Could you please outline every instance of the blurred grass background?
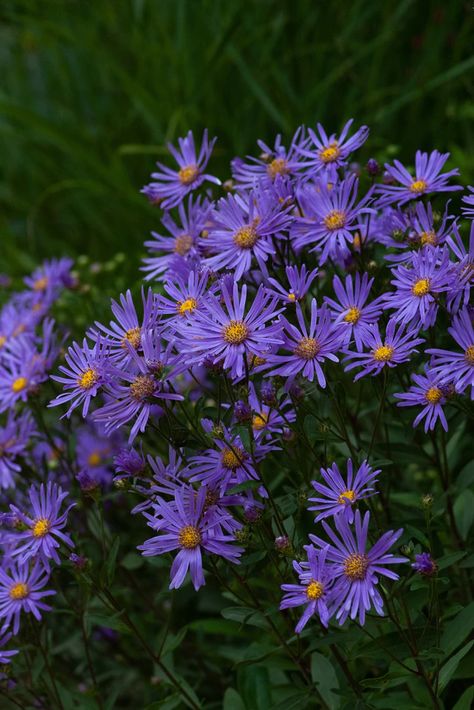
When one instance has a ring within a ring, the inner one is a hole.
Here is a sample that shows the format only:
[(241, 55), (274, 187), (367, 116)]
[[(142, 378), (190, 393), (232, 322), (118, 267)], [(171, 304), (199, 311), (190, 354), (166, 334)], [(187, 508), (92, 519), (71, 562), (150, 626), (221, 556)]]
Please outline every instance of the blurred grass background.
[(138, 192), (159, 158), (165, 154), (164, 144), (192, 128), (199, 133), (206, 125), (219, 139), (214, 167), (222, 177), (233, 154), (254, 152), (257, 137), (271, 140), (277, 131), (289, 136), (298, 124), (320, 121), (330, 130), (337, 130), (349, 116), (371, 126), (371, 137), (364, 156), (386, 157), (386, 145), (403, 160), (410, 161), (416, 148), (450, 150), (466, 182), (474, 182), (474, 14), (472, 1), (414, 0), (47, 0), (2, 0), (0, 7), (0, 134), (2, 177), (0, 183), (0, 271), (19, 274), (47, 256), (88, 254), (92, 259), (106, 260), (119, 251), (127, 254), (123, 269), (135, 278), (144, 239), (157, 222), (157, 213)]

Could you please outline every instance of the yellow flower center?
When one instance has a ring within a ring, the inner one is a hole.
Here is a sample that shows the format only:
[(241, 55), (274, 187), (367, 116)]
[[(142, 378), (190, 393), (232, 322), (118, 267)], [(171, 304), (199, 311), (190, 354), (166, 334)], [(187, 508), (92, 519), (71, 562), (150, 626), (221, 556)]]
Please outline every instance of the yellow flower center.
[(78, 380), (78, 384), (82, 389), (87, 390), (93, 387), (96, 383), (98, 379), (98, 372), (94, 369), (90, 368), (84, 372)]
[(10, 598), (14, 600), (20, 600), (24, 599), (28, 596), (29, 592), (28, 586), (22, 582), (18, 582), (11, 587), (9, 593)]
[(102, 460), (100, 453), (96, 451), (91, 453), (88, 457), (87, 461), (89, 466), (94, 467), (95, 467), (101, 464)]
[(349, 489), (344, 491), (340, 494), (338, 498), (338, 502), (339, 504), (344, 505), (348, 503), (353, 503), (356, 499), (356, 493), (353, 489)]
[(344, 561), (344, 574), (352, 581), (360, 580), (360, 581), (365, 579), (369, 563), (367, 555), (363, 555), (356, 553), (351, 553)]
[(428, 185), (426, 181), (422, 179), (418, 179), (418, 180), (413, 181), (411, 185), (410, 186), (410, 191), (416, 194), (420, 194), (426, 191)]
[(333, 231), (340, 229), (344, 227), (346, 223), (346, 215), (344, 211), (338, 210), (333, 210), (329, 212), (323, 220), (324, 224), (328, 230)]
[(126, 348), (126, 342), (129, 342), (136, 351), (141, 346), (141, 328), (137, 326), (131, 329), (127, 330), (122, 341), (122, 347)]
[(245, 456), (245, 452), (241, 448), (233, 447), (233, 449), (224, 449), (222, 453), (222, 463), (224, 467), (230, 470), (235, 470), (241, 466), (243, 462)]
[(32, 528), (32, 533), (35, 538), (39, 538), (43, 537), (48, 534), (51, 526), (50, 521), (46, 518), (38, 518), (35, 522)]
[(362, 240), (360, 234), (358, 233), (357, 232), (354, 236), (352, 244), (355, 250), (360, 250), (362, 244)]
[(437, 236), (435, 232), (433, 231), (429, 231), (427, 232), (422, 232), (419, 236), (420, 241), (423, 246), (428, 245), (435, 245), (437, 242)]
[(288, 301), (293, 302), (295, 302), (297, 299), (295, 294), (291, 292), (287, 294), (287, 297)]
[(328, 163), (336, 161), (340, 155), (341, 152), (337, 142), (333, 142), (319, 152), (319, 157), (323, 163)]
[(196, 526), (188, 525), (181, 528), (178, 537), (179, 543), (183, 548), (188, 549), (195, 549), (201, 542), (201, 534), (199, 530)]
[(149, 375), (138, 375), (129, 386), (130, 394), (132, 398), (138, 402), (140, 402), (152, 396), (155, 391), (155, 380)]
[(422, 279), (417, 280), (412, 287), (412, 292), (414, 296), (421, 297), (425, 296), (429, 293), (430, 287), (430, 283), (429, 279), (425, 278), (420, 278)]
[(44, 276), (39, 278), (34, 282), (33, 288), (35, 291), (39, 291), (44, 290), (48, 287), (48, 277)]
[(308, 585), (306, 589), (306, 595), (308, 599), (312, 601), (317, 600), (323, 595), (324, 589), (323, 585), (319, 581), (312, 580)]
[(23, 377), (19, 377), (12, 382), (11, 388), (14, 393), (18, 393), (22, 391), (27, 387), (28, 383), (28, 382), (27, 378)]
[(179, 256), (184, 256), (189, 253), (193, 245), (193, 238), (187, 234), (183, 234), (176, 237), (175, 240), (174, 250)]
[(0, 348), (2, 348), (7, 341), (7, 337), (6, 336), (0, 335)]
[(267, 172), (270, 178), (273, 179), (279, 174), (282, 175), (288, 174), (290, 172), (287, 161), (283, 158), (279, 157), (272, 160), (267, 166)]
[(254, 415), (252, 421), (252, 425), (253, 429), (258, 431), (264, 429), (268, 422), (268, 414), (262, 412)]
[(347, 312), (344, 317), (344, 321), (353, 324), (357, 323), (361, 316), (361, 312), (359, 308), (355, 306), (352, 306)]
[(465, 352), (465, 358), (467, 362), (471, 365), (474, 365), (474, 344), (468, 347)]
[(179, 169), (178, 176), (181, 183), (186, 186), (192, 184), (196, 179), (199, 174), (199, 169), (197, 165), (189, 165)]
[(192, 313), (197, 307), (197, 300), (193, 298), (189, 298), (184, 301), (177, 303), (177, 309), (179, 314), (183, 316), (187, 313)]
[(431, 404), (437, 404), (441, 399), (443, 395), (442, 390), (437, 387), (433, 386), (428, 389), (425, 394), (425, 399)]
[(256, 230), (254, 226), (247, 225), (241, 228), (236, 232), (233, 238), (234, 243), (238, 246), (243, 249), (251, 249), (257, 242), (259, 237)]
[(308, 337), (303, 337), (298, 343), (297, 347), (295, 348), (294, 353), (296, 356), (306, 360), (311, 360), (318, 354), (320, 350), (320, 346), (316, 339)]
[(266, 359), (262, 357), (257, 355), (253, 355), (250, 362), (250, 369), (252, 369), (265, 364), (267, 361)]
[(225, 341), (231, 344), (237, 345), (241, 344), (245, 341), (249, 334), (249, 330), (247, 326), (243, 321), (231, 320), (229, 324), (225, 326), (223, 332), (223, 336)]
[(394, 347), (383, 345), (373, 351), (373, 356), (376, 361), (383, 362), (388, 362), (391, 360), (394, 353)]

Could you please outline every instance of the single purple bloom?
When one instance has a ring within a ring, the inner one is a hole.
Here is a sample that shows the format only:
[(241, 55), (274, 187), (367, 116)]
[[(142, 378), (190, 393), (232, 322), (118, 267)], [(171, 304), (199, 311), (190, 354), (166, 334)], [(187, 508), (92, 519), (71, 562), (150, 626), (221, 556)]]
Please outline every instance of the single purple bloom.
[[(311, 301), (311, 316), (309, 328), (306, 324), (300, 304), (296, 304), (296, 315), (299, 328), (292, 324), (284, 317), (280, 320), (283, 327), (283, 344), (277, 354), (271, 354), (267, 356), (267, 366), (271, 368), (271, 375), (280, 375), (293, 378), (300, 374), (311, 382), (316, 378), (322, 388), (326, 387), (326, 380), (321, 366), (324, 361), (328, 359), (334, 362), (338, 362), (337, 352), (340, 348), (342, 343), (342, 334), (341, 327), (332, 322), (330, 312), (327, 306), (323, 304), (319, 309), (315, 298)], [(281, 354), (281, 350), (287, 350), (288, 354)]]
[(11, 510), (28, 529), (16, 534), (14, 556), (19, 556), (19, 562), (25, 562), (34, 557), (39, 557), (45, 565), (49, 565), (50, 558), (60, 565), (60, 559), (57, 551), (60, 546), (61, 542), (72, 548), (74, 544), (69, 536), (63, 532), (67, 522), (68, 513), (75, 503), (70, 504), (61, 514), (62, 503), (69, 494), (50, 481), (47, 485), (41, 484), (39, 489), (34, 485), (29, 488), (29, 501), (30, 505), (28, 513), (14, 505), (9, 506)]
[(471, 399), (474, 399), (474, 327), (466, 306), (453, 318), (452, 325), (447, 330), (462, 349), (462, 353), (439, 349), (427, 349), (426, 353), (434, 356), (429, 368), (439, 377), (442, 384), (453, 384), (456, 392), (461, 393), (471, 386)]
[(47, 260), (30, 275), (24, 279), (25, 284), (32, 290), (38, 293), (48, 294), (52, 301), (56, 299), (60, 293), (65, 288), (72, 288), (77, 284), (71, 273), (73, 265), (73, 261), (68, 258)]
[(470, 300), (471, 288), (474, 281), (474, 220), (471, 224), (468, 247), (467, 249), (455, 223), (453, 226), (453, 234), (447, 238), (447, 242), (450, 249), (458, 261), (453, 268), (454, 279), (452, 280), (450, 290), (448, 294), (447, 303), (448, 309), (452, 312), (456, 312), (460, 307), (469, 305)]
[(17, 635), (20, 628), (20, 620), (21, 612), (32, 613), (37, 620), (41, 621), (41, 611), (50, 611), (51, 607), (40, 601), (45, 597), (56, 594), (54, 590), (43, 590), (49, 579), (49, 571), (37, 560), (31, 568), (29, 562), (14, 564), (7, 568), (0, 568), (0, 620), (4, 620), (2, 628), (2, 633), (12, 624), (13, 634)]
[(289, 304), (301, 301), (309, 290), (318, 273), (317, 267), (308, 272), (306, 265), (304, 263), (300, 269), (296, 266), (287, 266), (285, 271), (289, 288), (284, 286), (274, 278), (269, 278), (267, 282), (275, 288), (268, 290), (284, 303)]
[(178, 164), (178, 169), (171, 169), (158, 161), (157, 166), (161, 169), (150, 176), (156, 181), (151, 183), (143, 188), (142, 192), (151, 197), (153, 202), (159, 202), (163, 209), (170, 209), (180, 204), (189, 193), (199, 187), (206, 181), (219, 185), (222, 184), (219, 179), (205, 172), (206, 167), (209, 161), (216, 139), (208, 140), (208, 131), (204, 130), (201, 148), (198, 153), (196, 149), (193, 135), (191, 130), (184, 138), (178, 138), (179, 150), (170, 143), (166, 146)]
[(354, 519), (353, 506), (359, 501), (375, 494), (374, 485), (381, 470), (373, 470), (365, 459), (354, 476), (352, 460), (348, 458), (346, 481), (342, 476), (336, 463), (327, 469), (321, 468), (320, 471), (326, 485), (312, 480), (312, 485), (320, 497), (309, 498), (309, 501), (316, 504), (308, 507), (308, 510), (318, 512), (315, 523), (327, 517), (343, 514), (351, 524)]
[[(39, 350), (36, 340), (31, 334), (25, 333), (9, 341), (8, 345), (3, 349), (0, 364), (0, 412), (13, 408), (19, 401), (26, 402), (28, 398), (48, 377), (47, 373), (52, 355), (48, 350), (52, 345), (52, 341), (48, 339), (43, 345), (43, 351)], [(48, 321), (44, 326), (47, 332), (50, 330), (52, 321)]]
[[(338, 577), (333, 590), (334, 605), (338, 608), (336, 616), (342, 626), (349, 615), (352, 620), (358, 616), (360, 625), (365, 624), (365, 614), (373, 606), (377, 614), (383, 615), (383, 599), (377, 589), (380, 575), (393, 580), (399, 579), (399, 575), (388, 569), (387, 565), (402, 563), (408, 560), (404, 557), (398, 557), (388, 552), (402, 534), (403, 530), (385, 532), (372, 547), (367, 550), (367, 536), (370, 518), (370, 513), (366, 512), (363, 519), (358, 509), (355, 514), (355, 530), (351, 528), (345, 516), (336, 516), (334, 520), (338, 536), (323, 520), (322, 525), (331, 542), (327, 554), (327, 559), (334, 564), (334, 573)], [(310, 540), (318, 547), (323, 549), (327, 546), (327, 542), (310, 533)]]
[(367, 302), (374, 279), (370, 279), (365, 272), (361, 278), (359, 273), (355, 274), (355, 284), (351, 275), (346, 276), (344, 285), (337, 275), (333, 280), (333, 287), (338, 301), (325, 296), (325, 302), (331, 310), (336, 323), (340, 323), (343, 328), (344, 342), (347, 347), (353, 338), (358, 351), (363, 350), (363, 344), (368, 325), (376, 322), (382, 310), (380, 299), (376, 299), (370, 303)]
[(310, 160), (304, 163), (310, 176), (324, 170), (332, 180), (337, 174), (337, 169), (346, 165), (349, 155), (363, 144), (367, 139), (370, 129), (366, 126), (361, 126), (352, 136), (347, 137), (354, 119), (350, 119), (344, 126), (339, 136), (335, 134), (328, 135), (321, 124), (317, 123), (317, 133), (311, 129), (307, 130), (314, 146), (308, 148), (302, 147), (299, 152)]
[(415, 555), (415, 562), (411, 565), (414, 570), (420, 574), (424, 576), (434, 576), (438, 570), (438, 566), (435, 560), (431, 556), (429, 552), (423, 552), (423, 553)]
[(259, 398), (253, 382), (249, 382), (248, 401), (252, 413), (250, 418), (253, 434), (256, 441), (267, 440), (274, 434), (282, 435), (285, 428), (296, 420), (296, 414), (290, 397), (283, 397), (279, 403), (266, 404), (261, 396)]
[(417, 328), (406, 329), (403, 323), (397, 327), (395, 322), (392, 318), (387, 325), (385, 337), (381, 336), (378, 324), (370, 325), (364, 335), (364, 346), (368, 348), (368, 352), (356, 352), (346, 351), (345, 362), (349, 362), (344, 371), (349, 371), (359, 366), (363, 369), (355, 376), (354, 382), (366, 375), (377, 375), (386, 367), (392, 368), (410, 359), (414, 352), (418, 352), (415, 346), (425, 341), (417, 336)]
[(326, 562), (327, 553), (329, 546), (317, 551), (313, 545), (309, 545), (304, 547), (307, 553), (308, 562), (305, 566), (293, 561), (293, 566), (300, 578), (300, 584), (284, 584), (280, 587), (285, 594), (280, 604), (280, 610), (306, 605), (301, 618), (295, 628), (295, 632), (299, 634), (312, 616), (318, 615), (322, 623), (326, 628), (334, 610), (331, 606), (331, 588), (334, 582), (334, 574), (331, 568)]
[(450, 154), (442, 154), (435, 150), (429, 154), (420, 151), (416, 151), (415, 162), (415, 176), (413, 177), (400, 161), (395, 160), (393, 166), (385, 163), (385, 168), (390, 176), (401, 185), (381, 185), (377, 188), (380, 195), (378, 203), (382, 206), (397, 202), (400, 206), (411, 200), (420, 198), (427, 193), (452, 191), (462, 189), (460, 185), (449, 185), (448, 182), (451, 177), (459, 175), (459, 169), (454, 169), (444, 173), (441, 172)]
[(170, 589), (178, 588), (182, 585), (189, 569), (194, 587), (196, 591), (205, 583), (202, 564), (202, 550), (222, 557), (237, 565), (243, 549), (232, 544), (235, 540), (234, 536), (221, 533), (216, 529), (220, 523), (219, 518), (205, 514), (206, 488), (202, 487), (196, 494), (194, 490), (176, 492), (174, 500), (169, 502), (161, 501), (155, 506), (155, 516), (145, 514), (148, 519), (148, 524), (152, 529), (158, 530), (160, 534), (146, 541), (139, 548), (144, 556), (155, 556), (178, 549), (179, 551), (173, 562), (170, 574), (171, 580)]
[(173, 326), (180, 321), (193, 316), (194, 312), (202, 307), (208, 292), (209, 272), (205, 269), (200, 272), (191, 271), (186, 279), (178, 277), (168, 279), (164, 284), (163, 288), (167, 295), (161, 294), (157, 294), (156, 299), (156, 307), (158, 315), (162, 318), (164, 324)]
[(133, 448), (121, 449), (114, 458), (115, 473), (118, 474), (117, 478), (122, 478), (128, 476), (136, 477), (141, 475), (145, 471), (146, 463), (142, 453), (140, 453)]
[(402, 407), (419, 406), (421, 410), (416, 417), (413, 423), (414, 428), (423, 420), (425, 433), (435, 428), (436, 423), (439, 419), (445, 431), (449, 430), (443, 407), (447, 403), (446, 388), (442, 384), (440, 375), (428, 369), (425, 375), (412, 374), (412, 379), (415, 384), (411, 386), (407, 392), (393, 394), (399, 401), (397, 406)]

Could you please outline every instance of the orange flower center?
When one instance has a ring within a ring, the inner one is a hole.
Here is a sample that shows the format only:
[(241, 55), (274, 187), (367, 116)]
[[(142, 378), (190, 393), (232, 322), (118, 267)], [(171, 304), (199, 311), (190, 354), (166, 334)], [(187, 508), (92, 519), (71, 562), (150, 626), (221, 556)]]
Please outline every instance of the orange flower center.
[(474, 344), (468, 347), (465, 352), (465, 358), (467, 362), (471, 365), (474, 365)]
[(394, 347), (383, 345), (373, 351), (373, 356), (376, 361), (383, 362), (388, 362), (391, 360), (394, 353)]
[(344, 317), (344, 321), (348, 322), (349, 323), (354, 324), (358, 322), (361, 316), (361, 312), (359, 308), (355, 306), (352, 306), (347, 312)]
[(35, 522), (32, 528), (32, 533), (35, 538), (39, 538), (43, 537), (48, 534), (51, 527), (50, 521), (46, 518), (38, 518)]
[(320, 350), (320, 346), (317, 340), (313, 338), (308, 337), (304, 337), (299, 341), (297, 346), (294, 351), (294, 353), (296, 356), (306, 360), (311, 360), (318, 354)]
[(195, 549), (201, 542), (201, 534), (199, 530), (196, 526), (190, 525), (182, 527), (178, 535), (178, 539), (181, 546), (186, 549)]
[(412, 292), (414, 296), (421, 297), (426, 296), (430, 290), (430, 283), (429, 279), (425, 278), (420, 278), (422, 279), (417, 280), (412, 287)]
[(425, 394), (425, 399), (431, 404), (437, 404), (441, 399), (443, 395), (442, 390), (437, 387), (433, 386), (428, 389)]
[(344, 505), (348, 503), (353, 503), (356, 499), (356, 493), (353, 489), (349, 489), (344, 491), (340, 494), (338, 498), (338, 502), (339, 504)]
[(341, 152), (337, 142), (333, 142), (319, 152), (319, 157), (323, 163), (328, 163), (336, 161), (340, 155)]
[(256, 230), (254, 226), (249, 225), (241, 228), (236, 232), (233, 238), (235, 244), (243, 249), (251, 249), (257, 242), (259, 237)]
[(126, 342), (129, 342), (136, 351), (141, 346), (141, 328), (137, 326), (131, 329), (127, 330), (122, 341), (122, 347), (126, 347)]
[(243, 321), (231, 320), (229, 324), (225, 326), (223, 332), (223, 336), (225, 341), (231, 344), (238, 345), (243, 343), (247, 338), (249, 334), (249, 330), (247, 326)]
[(19, 377), (12, 382), (11, 388), (14, 393), (18, 393), (22, 391), (27, 387), (28, 383), (28, 379), (24, 377)]
[(233, 447), (233, 449), (225, 449), (222, 454), (222, 463), (224, 467), (230, 470), (235, 470), (241, 466), (243, 462), (245, 457), (245, 453), (242, 449), (237, 447)]
[(279, 174), (282, 175), (288, 174), (290, 172), (287, 161), (283, 158), (279, 157), (272, 160), (267, 166), (267, 172), (270, 178), (273, 179)]
[(187, 234), (183, 234), (176, 237), (175, 240), (174, 250), (179, 256), (184, 256), (189, 253), (193, 245), (193, 238)]
[(85, 390), (91, 389), (96, 383), (98, 379), (98, 372), (94, 369), (90, 368), (85, 371), (77, 381), (80, 387)]
[(416, 194), (420, 194), (424, 193), (427, 189), (428, 185), (426, 181), (422, 179), (418, 179), (418, 180), (413, 181), (410, 186), (410, 191)]
[(357, 553), (353, 553), (346, 558), (344, 562), (344, 574), (352, 581), (360, 581), (365, 579), (369, 563), (367, 555), (362, 555)]
[(29, 588), (24, 582), (20, 582), (15, 584), (10, 588), (9, 595), (12, 600), (22, 600), (26, 598), (29, 593)]
[(143, 401), (153, 395), (155, 391), (155, 380), (149, 375), (138, 375), (129, 386), (130, 394), (133, 399), (139, 402)]
[(178, 176), (181, 183), (186, 186), (191, 184), (195, 181), (199, 174), (199, 169), (197, 165), (189, 165), (179, 169)]
[(183, 316), (187, 313), (192, 313), (197, 307), (197, 300), (193, 298), (189, 298), (184, 301), (177, 303), (177, 309), (179, 314)]
[(324, 224), (328, 230), (333, 231), (340, 229), (344, 227), (346, 223), (346, 215), (344, 211), (338, 210), (333, 210), (329, 212), (323, 220)]
[(306, 589), (306, 595), (308, 599), (312, 601), (317, 600), (323, 595), (324, 589), (323, 585), (319, 581), (311, 580)]

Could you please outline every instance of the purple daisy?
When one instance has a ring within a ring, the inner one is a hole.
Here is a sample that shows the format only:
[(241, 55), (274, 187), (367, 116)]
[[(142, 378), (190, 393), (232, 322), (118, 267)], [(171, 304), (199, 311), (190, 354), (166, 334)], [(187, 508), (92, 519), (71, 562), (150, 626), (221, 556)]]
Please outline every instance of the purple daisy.
[(322, 171), (326, 172), (332, 180), (337, 174), (337, 169), (346, 165), (349, 155), (363, 144), (367, 139), (370, 129), (366, 126), (361, 126), (352, 136), (347, 137), (354, 119), (350, 119), (344, 126), (339, 136), (335, 134), (328, 135), (321, 124), (317, 123), (317, 133), (311, 129), (307, 130), (313, 144), (310, 148), (301, 147), (299, 152), (304, 156), (310, 159), (303, 164), (310, 176)]
[(239, 563), (239, 558), (243, 549), (232, 544), (235, 540), (234, 536), (221, 533), (216, 529), (221, 522), (217, 516), (205, 515), (206, 489), (204, 486), (196, 493), (192, 490), (177, 491), (172, 502), (160, 501), (155, 507), (154, 516), (145, 514), (148, 519), (148, 525), (161, 533), (138, 547), (144, 556), (154, 556), (179, 549), (171, 567), (170, 575), (171, 579), (170, 589), (179, 588), (183, 583), (189, 569), (192, 581), (196, 592), (205, 582), (202, 564), (202, 549), (208, 553), (220, 556), (235, 564)]
[(416, 151), (415, 162), (415, 176), (413, 177), (400, 161), (395, 160), (393, 166), (385, 163), (385, 168), (389, 176), (401, 185), (384, 184), (377, 187), (380, 194), (379, 205), (383, 206), (396, 202), (401, 205), (411, 200), (419, 198), (427, 193), (452, 191), (462, 189), (460, 185), (448, 185), (449, 178), (459, 175), (459, 169), (454, 169), (444, 173), (441, 172), (450, 154), (442, 154), (435, 150), (429, 154), (421, 151)]
[(327, 184), (320, 180), (316, 184), (301, 191), (300, 201), (304, 216), (296, 218), (292, 231), (292, 240), (296, 249), (305, 249), (310, 246), (310, 252), (316, 251), (321, 252), (319, 259), (320, 264), (324, 264), (328, 259), (333, 258), (341, 259), (350, 256), (350, 250), (347, 244), (352, 244), (361, 216), (366, 213), (374, 213), (373, 209), (367, 206), (372, 194), (371, 189), (357, 204), (358, 179), (352, 175), (336, 184)]
[[(358, 616), (361, 625), (365, 624), (365, 614), (373, 606), (377, 614), (383, 615), (383, 600), (377, 589), (379, 575), (394, 580), (398, 579), (399, 575), (388, 569), (387, 565), (407, 562), (406, 557), (398, 557), (388, 552), (402, 534), (403, 530), (385, 532), (371, 548), (367, 550), (367, 535), (371, 513), (367, 511), (362, 519), (360, 512), (355, 512), (355, 530), (351, 529), (345, 516), (335, 516), (334, 521), (339, 537), (323, 520), (322, 524), (327, 535), (331, 541), (327, 554), (327, 560), (334, 563), (334, 573), (338, 577), (333, 590), (334, 605), (338, 608), (336, 616), (342, 626), (349, 615), (352, 620)], [(310, 534), (310, 539), (318, 548), (325, 549), (328, 543), (314, 535)]]
[[(309, 328), (306, 324), (300, 304), (296, 304), (296, 315), (299, 327), (292, 324), (284, 317), (280, 318), (283, 329), (283, 343), (277, 354), (269, 354), (266, 359), (272, 375), (281, 375), (293, 378), (300, 374), (311, 382), (316, 378), (322, 388), (326, 387), (326, 380), (321, 365), (327, 359), (338, 363), (336, 352), (340, 349), (342, 341), (341, 327), (332, 323), (330, 311), (327, 306), (323, 304), (319, 309), (315, 298), (311, 301), (311, 316)], [(288, 354), (281, 354), (281, 350), (287, 350)]]
[(246, 314), (247, 286), (243, 285), (240, 294), (238, 284), (229, 280), (224, 280), (221, 287), (222, 303), (213, 295), (209, 295), (202, 312), (197, 311), (193, 319), (184, 324), (180, 330), (182, 351), (187, 352), (189, 364), (199, 364), (207, 357), (212, 358), (214, 363), (222, 360), (223, 368), (230, 370), (231, 377), (241, 377), (245, 371), (245, 364), (249, 362), (252, 356), (263, 357), (272, 346), (281, 342), (280, 334), (281, 328), (278, 323), (269, 324), (282, 310), (275, 310), (275, 300), (263, 287), (259, 288), (249, 309)]
[(450, 249), (458, 261), (453, 270), (454, 278), (450, 285), (450, 289), (447, 300), (448, 309), (452, 312), (456, 312), (462, 306), (467, 306), (470, 301), (471, 287), (474, 282), (474, 220), (471, 224), (468, 247), (467, 249), (456, 225), (453, 225), (453, 235), (448, 237), (447, 242)]
[(289, 288), (284, 286), (274, 278), (269, 278), (268, 281), (274, 288), (268, 290), (284, 303), (289, 304), (301, 301), (309, 290), (318, 273), (317, 267), (308, 272), (306, 265), (304, 263), (300, 269), (296, 266), (287, 266), (285, 271)]
[(363, 344), (368, 325), (376, 322), (382, 310), (380, 299), (376, 299), (370, 303), (367, 302), (374, 279), (370, 279), (365, 272), (362, 277), (356, 272), (354, 285), (352, 275), (347, 275), (344, 285), (337, 275), (333, 280), (333, 288), (337, 297), (338, 301), (325, 296), (325, 302), (331, 310), (336, 322), (343, 326), (344, 340), (345, 345), (349, 345), (353, 338), (358, 351), (363, 350)]
[(168, 296), (161, 294), (156, 295), (156, 307), (159, 315), (167, 325), (173, 325), (183, 319), (191, 317), (195, 311), (201, 308), (208, 291), (209, 273), (206, 269), (200, 272), (191, 271), (186, 279), (177, 277), (172, 280), (165, 281), (164, 290)]
[(397, 327), (395, 322), (392, 318), (387, 325), (385, 337), (381, 336), (378, 324), (369, 325), (364, 336), (364, 346), (368, 348), (368, 352), (356, 352), (346, 351), (345, 362), (353, 361), (345, 367), (345, 371), (349, 371), (357, 367), (363, 368), (355, 377), (354, 382), (366, 375), (377, 375), (386, 367), (392, 368), (410, 359), (413, 353), (418, 352), (415, 348), (419, 344), (423, 342), (422, 338), (417, 337), (418, 333), (416, 328), (406, 329), (403, 323)]
[(32, 290), (36, 292), (48, 293), (49, 297), (54, 300), (64, 288), (72, 288), (77, 284), (71, 273), (73, 262), (70, 258), (62, 258), (60, 259), (54, 259), (46, 261), (29, 276), (24, 279), (25, 284)]
[(64, 392), (49, 403), (48, 408), (72, 402), (64, 416), (69, 418), (76, 407), (82, 405), (82, 416), (86, 418), (92, 398), (96, 396), (108, 379), (110, 364), (108, 343), (98, 340), (91, 348), (84, 337), (82, 348), (76, 341), (68, 349), (65, 359), (68, 367), (61, 365), (58, 369), (66, 376), (52, 375), (52, 379), (64, 385)]
[(12, 408), (20, 401), (25, 402), (32, 393), (36, 392), (40, 384), (48, 378), (47, 371), (56, 352), (47, 352), (53, 345), (51, 338), (52, 321), (48, 321), (44, 327), (49, 336), (43, 344), (43, 350), (39, 351), (37, 343), (32, 335), (25, 333), (10, 341), (2, 353), (2, 358), (0, 362), (0, 413)]
[(32, 613), (37, 620), (41, 620), (41, 611), (50, 611), (51, 607), (45, 604), (41, 599), (56, 594), (54, 590), (43, 590), (49, 579), (49, 571), (37, 561), (32, 566), (28, 563), (11, 564), (8, 568), (0, 568), (0, 620), (4, 619), (2, 634), (11, 624), (13, 628), (13, 634), (17, 635), (19, 631), (21, 612)]
[(427, 353), (433, 356), (430, 368), (439, 377), (442, 384), (453, 384), (457, 393), (463, 393), (470, 385), (471, 389), (471, 399), (474, 399), (474, 327), (466, 306), (454, 317), (452, 324), (447, 330), (462, 349), (461, 353), (438, 349), (427, 349)]
[(120, 479), (128, 477), (138, 477), (144, 473), (146, 466), (146, 462), (144, 456), (132, 447), (130, 448), (124, 448), (119, 451), (114, 458), (114, 464), (116, 476), (116, 479)]
[(334, 574), (330, 566), (326, 565), (326, 557), (329, 546), (317, 551), (313, 545), (305, 546), (308, 562), (302, 564), (294, 561), (293, 566), (300, 579), (300, 584), (284, 584), (280, 587), (285, 593), (280, 604), (280, 610), (302, 606), (306, 607), (300, 619), (295, 628), (295, 632), (299, 634), (312, 616), (318, 615), (323, 625), (327, 627), (333, 611), (331, 607), (331, 588), (334, 582)]
[(216, 139), (208, 140), (208, 133), (205, 129), (199, 154), (196, 149), (193, 135), (191, 129), (184, 138), (178, 138), (179, 149), (175, 148), (170, 142), (167, 146), (169, 151), (176, 161), (179, 169), (172, 169), (158, 162), (159, 172), (152, 173), (153, 182), (143, 188), (142, 192), (147, 195), (153, 203), (158, 203), (165, 209), (170, 209), (181, 203), (187, 194), (201, 186), (206, 181), (221, 185), (219, 178), (204, 172), (209, 161)]
[(309, 502), (316, 503), (307, 510), (318, 512), (315, 523), (327, 517), (343, 514), (351, 524), (354, 519), (353, 506), (359, 501), (375, 494), (374, 485), (381, 470), (373, 470), (365, 459), (354, 476), (352, 460), (348, 458), (346, 481), (342, 476), (336, 463), (327, 469), (321, 468), (320, 472), (327, 485), (312, 480), (311, 484), (321, 497), (309, 498)]
[(256, 441), (267, 439), (273, 434), (282, 434), (287, 426), (296, 420), (296, 414), (290, 397), (284, 397), (279, 403), (276, 399), (270, 403), (264, 401), (265, 397), (262, 393), (259, 398), (257, 394), (254, 383), (250, 381), (248, 395), (248, 402), (250, 406), (250, 422), (252, 427), (253, 435)]
[(445, 431), (449, 430), (443, 407), (447, 403), (446, 391), (446, 387), (442, 384), (440, 375), (428, 369), (425, 375), (412, 374), (412, 379), (415, 384), (411, 386), (407, 392), (394, 394), (394, 397), (400, 400), (397, 406), (402, 407), (419, 406), (421, 410), (413, 422), (413, 427), (416, 427), (423, 419), (425, 433), (435, 428), (436, 423), (439, 419)]
[(452, 279), (452, 265), (449, 259), (449, 253), (446, 247), (427, 247), (421, 251), (412, 253), (409, 265), (399, 265), (393, 271), (394, 278), (391, 282), (397, 291), (384, 294), (385, 309), (394, 309), (393, 320), (425, 329), (431, 327), (435, 323), (438, 310), (438, 298), (440, 293), (449, 289)]
[(61, 506), (69, 494), (50, 481), (47, 485), (41, 484), (39, 489), (34, 485), (30, 487), (29, 492), (30, 509), (28, 513), (21, 510), (15, 505), (11, 505), (10, 509), (27, 528), (16, 535), (13, 556), (19, 556), (20, 563), (26, 562), (33, 557), (38, 557), (47, 567), (51, 558), (59, 565), (60, 559), (57, 551), (60, 546), (61, 542), (72, 548), (74, 544), (69, 536), (63, 532), (67, 522), (68, 513), (75, 503), (70, 504), (61, 514)]

